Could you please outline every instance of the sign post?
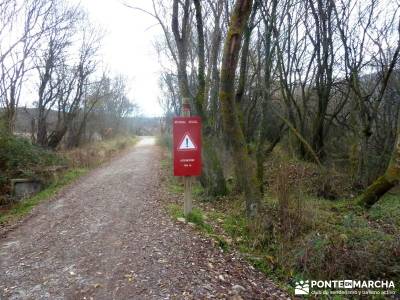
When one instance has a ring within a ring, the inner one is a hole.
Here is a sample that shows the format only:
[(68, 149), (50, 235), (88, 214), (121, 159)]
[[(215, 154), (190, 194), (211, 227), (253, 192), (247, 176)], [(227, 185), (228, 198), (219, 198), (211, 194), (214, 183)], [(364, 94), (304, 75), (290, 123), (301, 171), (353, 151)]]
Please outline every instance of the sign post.
[(183, 176), (184, 186), (184, 213), (186, 217), (192, 210), (192, 197), (191, 193), (192, 183), (192, 177), (201, 175), (201, 118), (196, 116), (190, 117), (190, 107), (188, 99), (184, 98), (183, 101), (182, 116), (173, 118), (173, 147), (174, 169), (174, 176)]

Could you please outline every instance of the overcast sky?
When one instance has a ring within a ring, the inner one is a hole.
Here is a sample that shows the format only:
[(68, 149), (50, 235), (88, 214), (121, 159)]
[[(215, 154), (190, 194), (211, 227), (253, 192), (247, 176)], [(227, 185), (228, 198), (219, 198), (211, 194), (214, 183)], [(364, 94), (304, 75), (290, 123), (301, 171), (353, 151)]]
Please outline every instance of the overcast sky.
[[(90, 19), (92, 23), (97, 24), (106, 30), (106, 35), (104, 39), (101, 52), (105, 63), (113, 74), (121, 73), (127, 76), (132, 80), (131, 85), (132, 89), (130, 95), (139, 106), (142, 114), (148, 116), (158, 116), (162, 114), (161, 108), (158, 102), (159, 90), (158, 82), (160, 71), (157, 54), (153, 47), (153, 43), (156, 38), (161, 36), (161, 30), (154, 19), (150, 16), (138, 11), (130, 9), (123, 5), (124, 2), (151, 11), (152, 9), (150, 0), (80, 0), (80, 2), (87, 11)], [(79, 0), (70, 0), (71, 2), (75, 3)]]

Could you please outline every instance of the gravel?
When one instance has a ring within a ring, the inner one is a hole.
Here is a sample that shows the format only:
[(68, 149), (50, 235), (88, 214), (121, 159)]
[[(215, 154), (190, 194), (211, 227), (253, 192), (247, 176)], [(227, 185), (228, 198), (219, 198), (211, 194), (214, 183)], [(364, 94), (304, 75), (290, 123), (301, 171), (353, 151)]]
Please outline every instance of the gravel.
[(92, 171), (78, 182), (66, 188), (55, 197), (35, 208), (30, 216), (7, 233), (0, 241), (0, 299), (237, 299), (288, 299), (287, 295), (276, 287), (273, 283), (234, 253), (225, 253), (211, 240), (203, 236), (190, 226), (184, 223), (172, 221), (165, 211), (163, 197), (163, 186), (160, 180), (160, 149), (154, 144), (154, 138), (143, 138), (131, 151)]

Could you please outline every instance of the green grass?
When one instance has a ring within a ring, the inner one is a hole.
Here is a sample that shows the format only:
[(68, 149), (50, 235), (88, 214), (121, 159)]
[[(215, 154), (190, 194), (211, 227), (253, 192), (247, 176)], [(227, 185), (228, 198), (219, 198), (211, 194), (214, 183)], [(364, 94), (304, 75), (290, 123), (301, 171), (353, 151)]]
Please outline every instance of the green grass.
[(245, 237), (248, 233), (247, 226), (247, 222), (246, 218), (242, 215), (227, 215), (223, 220), (223, 227), (226, 232), (231, 236), (234, 238), (241, 238)]
[(188, 222), (195, 224), (196, 228), (198, 229), (206, 235), (212, 238), (217, 241), (218, 245), (222, 250), (226, 251), (230, 248), (228, 244), (222, 236), (216, 233), (211, 225), (205, 222), (204, 218), (205, 214), (202, 210), (198, 208), (194, 208), (189, 215), (185, 217), (183, 211), (182, 207), (176, 204), (169, 204), (167, 207), (168, 212), (173, 219), (184, 218)]
[[(174, 194), (180, 195), (184, 193), (184, 187), (183, 183), (179, 182), (177, 178), (172, 176), (169, 178), (167, 178), (168, 183), (167, 184), (168, 191)], [(192, 196), (195, 198), (205, 198), (204, 191), (199, 184), (192, 184)]]
[(169, 204), (167, 207), (167, 209), (172, 218), (176, 220), (176, 219), (180, 218), (184, 218), (184, 215), (183, 210), (180, 205), (174, 204)]
[(204, 213), (201, 209), (197, 208), (193, 208), (192, 212), (190, 213), (185, 217), (183, 212), (183, 208), (180, 206), (176, 204), (169, 204), (167, 208), (169, 213), (173, 219), (184, 218), (185, 218), (187, 222), (193, 223), (201, 229), (208, 233), (212, 233), (212, 227), (204, 221)]
[(12, 220), (20, 219), (26, 215), (37, 205), (41, 202), (50, 198), (54, 196), (60, 189), (69, 184), (73, 182), (78, 178), (83, 175), (87, 173), (88, 169), (73, 169), (68, 171), (58, 180), (52, 183), (50, 186), (34, 196), (21, 202), (14, 204), (10, 209), (3, 213), (0, 213), (0, 223), (7, 223)]
[(172, 183), (169, 186), (169, 191), (176, 194), (182, 194), (184, 192), (184, 188), (183, 185), (179, 184), (177, 181)]
[(368, 213), (370, 218), (375, 221), (380, 222), (384, 222), (388, 224), (400, 227), (400, 195), (396, 195), (388, 194), (371, 208)]

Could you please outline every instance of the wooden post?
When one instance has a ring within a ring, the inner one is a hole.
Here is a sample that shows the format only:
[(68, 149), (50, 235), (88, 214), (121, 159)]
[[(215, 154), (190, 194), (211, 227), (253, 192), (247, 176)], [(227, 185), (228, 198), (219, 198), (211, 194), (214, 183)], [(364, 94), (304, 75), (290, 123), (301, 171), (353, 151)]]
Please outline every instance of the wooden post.
[[(184, 179), (184, 215), (186, 216), (191, 213), (192, 209), (192, 177), (190, 176), (185, 176)], [(190, 117), (190, 106), (189, 99), (187, 98), (183, 98), (182, 105), (182, 116), (186, 117)]]
[(186, 216), (191, 213), (192, 209), (192, 177), (190, 176), (185, 176), (184, 179), (184, 215)]

